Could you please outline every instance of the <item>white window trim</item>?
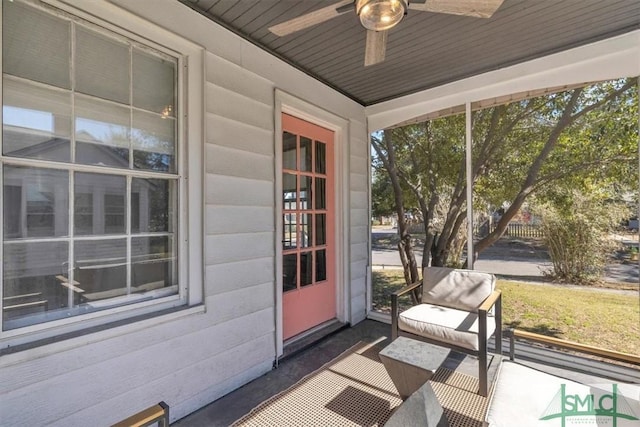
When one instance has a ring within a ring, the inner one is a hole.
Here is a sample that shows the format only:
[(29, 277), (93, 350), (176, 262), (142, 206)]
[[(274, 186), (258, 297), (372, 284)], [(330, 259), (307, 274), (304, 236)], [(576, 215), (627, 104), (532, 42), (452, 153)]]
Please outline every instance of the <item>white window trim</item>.
[[(203, 243), (203, 191), (204, 91), (205, 60), (203, 48), (107, 2), (83, 1), (72, 6), (57, 0), (44, 0), (43, 2), (86, 21), (163, 52), (169, 53), (179, 58), (178, 89), (178, 116), (179, 142), (178, 148), (179, 174), (178, 236), (179, 240), (178, 264), (179, 294), (125, 306), (118, 307), (65, 319), (48, 322), (8, 331), (0, 332), (0, 351), (7, 348), (28, 344), (65, 334), (81, 332), (91, 332), (91, 328), (125, 320), (129, 318), (150, 315), (157, 311), (183, 307), (189, 308), (155, 317), (151, 321), (157, 323), (203, 311), (204, 288)], [(114, 333), (123, 334), (139, 329), (147, 321), (139, 321), (110, 330), (104, 329), (93, 334), (92, 340), (109, 339)], [(64, 346), (76, 346), (75, 340), (69, 340)], [(26, 2), (42, 7), (32, 0)], [(0, 278), (2, 274), (2, 267), (0, 263)]]

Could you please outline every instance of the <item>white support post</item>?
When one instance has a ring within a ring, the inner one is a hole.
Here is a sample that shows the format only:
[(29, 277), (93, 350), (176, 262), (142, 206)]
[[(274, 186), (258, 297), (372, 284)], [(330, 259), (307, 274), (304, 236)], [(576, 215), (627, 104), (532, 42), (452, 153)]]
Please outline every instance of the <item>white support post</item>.
[(466, 193), (467, 197), (467, 269), (473, 269), (474, 260), (473, 233), (473, 188), (472, 165), (472, 113), (471, 102), (467, 101), (465, 114), (466, 118), (466, 175), (467, 189)]

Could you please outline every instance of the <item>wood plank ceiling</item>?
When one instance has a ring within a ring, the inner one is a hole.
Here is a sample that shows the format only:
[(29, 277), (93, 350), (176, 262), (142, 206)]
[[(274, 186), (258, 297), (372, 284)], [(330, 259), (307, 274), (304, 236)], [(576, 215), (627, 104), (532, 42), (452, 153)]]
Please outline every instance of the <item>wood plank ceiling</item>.
[(640, 0), (506, 0), (491, 18), (486, 19), (410, 10), (405, 18), (389, 32), (386, 61), (364, 68), (365, 31), (354, 12), (345, 13), (326, 22), (284, 37), (278, 37), (267, 30), (271, 26), (332, 4), (338, 0), (299, 1), (291, 0), (179, 0), (202, 14), (366, 106), (454, 81), (635, 30), (640, 29)]

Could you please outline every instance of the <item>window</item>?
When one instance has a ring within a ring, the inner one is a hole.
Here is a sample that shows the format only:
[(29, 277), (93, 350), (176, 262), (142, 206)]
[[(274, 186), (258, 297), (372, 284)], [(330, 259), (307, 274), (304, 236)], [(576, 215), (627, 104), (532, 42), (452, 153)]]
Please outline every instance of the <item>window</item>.
[(2, 221), (2, 331), (39, 330), (54, 322), (79, 323), (88, 314), (122, 312), (125, 306), (134, 311), (142, 305), (157, 303), (157, 309), (187, 302), (186, 287), (179, 288), (180, 263), (186, 258), (178, 242), (178, 232), (184, 230), (178, 220), (179, 202), (185, 187), (180, 172), (180, 145), (178, 117), (179, 66), (180, 56), (167, 49), (147, 45), (68, 15), (17, 2), (2, 2), (2, 132), (0, 166)]

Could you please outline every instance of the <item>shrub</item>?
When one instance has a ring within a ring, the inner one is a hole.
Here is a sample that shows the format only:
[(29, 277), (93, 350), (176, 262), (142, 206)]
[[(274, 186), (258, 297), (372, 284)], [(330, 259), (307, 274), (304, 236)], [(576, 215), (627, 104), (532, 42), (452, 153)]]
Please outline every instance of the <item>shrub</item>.
[(597, 282), (601, 277), (608, 258), (615, 247), (615, 242), (609, 237), (611, 232), (626, 213), (626, 209), (621, 205), (609, 202), (607, 203), (575, 193), (561, 207), (546, 205), (537, 209), (542, 220), (541, 224), (544, 235), (543, 240), (548, 249), (552, 264), (552, 271), (547, 273), (557, 281), (580, 284), (587, 284)]

